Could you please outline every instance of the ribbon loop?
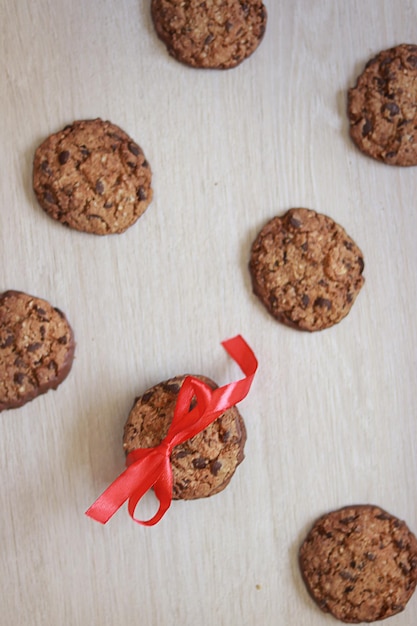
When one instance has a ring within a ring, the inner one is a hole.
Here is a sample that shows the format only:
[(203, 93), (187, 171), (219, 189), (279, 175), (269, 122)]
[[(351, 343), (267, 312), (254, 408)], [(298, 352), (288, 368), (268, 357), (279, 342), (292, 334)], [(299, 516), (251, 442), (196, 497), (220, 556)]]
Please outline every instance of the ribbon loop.
[[(129, 453), (126, 459), (127, 468), (99, 497), (86, 512), (87, 516), (104, 524), (109, 520), (124, 503), (128, 500), (128, 511), (133, 520), (142, 525), (151, 526), (158, 523), (171, 505), (173, 480), (170, 458), (173, 447), (191, 438), (206, 428), (227, 410), (245, 398), (249, 391), (258, 365), (257, 359), (249, 346), (241, 336), (237, 336), (221, 343), (224, 348), (240, 367), (245, 374), (244, 378), (213, 390), (206, 383), (192, 376), (187, 376), (179, 392), (172, 421), (166, 436), (158, 446), (151, 448), (140, 448)], [(146, 521), (135, 518), (135, 510), (142, 497), (152, 487), (159, 502), (159, 509), (153, 517)], [(194, 396), (198, 402), (191, 410), (190, 404)]]

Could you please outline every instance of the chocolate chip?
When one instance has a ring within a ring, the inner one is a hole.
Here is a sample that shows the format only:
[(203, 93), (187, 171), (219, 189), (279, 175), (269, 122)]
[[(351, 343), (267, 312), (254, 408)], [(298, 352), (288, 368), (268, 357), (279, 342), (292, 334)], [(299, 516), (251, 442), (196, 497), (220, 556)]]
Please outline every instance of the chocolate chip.
[(48, 191), (47, 190), (44, 194), (44, 200), (49, 203), (52, 204), (56, 204), (56, 202), (54, 196)]
[(37, 351), (38, 349), (42, 347), (42, 343), (38, 342), (34, 342), (34, 343), (28, 345), (27, 348), (28, 352), (32, 353), (33, 352)]
[(362, 136), (366, 136), (370, 133), (371, 133), (373, 129), (373, 125), (371, 121), (368, 119), (366, 119), (364, 124), (362, 128)]
[(392, 56), (388, 56), (380, 62), (380, 66), (382, 67), (388, 65), (390, 65), (394, 59), (393, 58)]
[(222, 466), (222, 464), (220, 461), (216, 460), (210, 464), (210, 470), (212, 475), (217, 476)]
[(199, 458), (193, 459), (192, 464), (193, 464), (194, 468), (199, 469), (205, 469), (205, 468), (207, 464), (207, 459), (200, 457)]
[(25, 376), (23, 373), (19, 372), (14, 375), (14, 382), (20, 385), (23, 383)]
[(291, 225), (295, 228), (299, 228), (302, 224), (302, 222), (294, 217), (292, 216), (291, 216), (289, 221)]
[(49, 164), (47, 160), (43, 160), (45, 161), (42, 161), (41, 166), (40, 165), (42, 171), (49, 175), (53, 174), (52, 173), (52, 170), (50, 169)]
[(301, 300), (303, 306), (306, 307), (307, 307), (310, 301), (310, 299), (308, 295), (307, 294), (303, 294)]
[(242, 4), (241, 2), (241, 7), (243, 12), (244, 12), (246, 18), (249, 14), (249, 10), (250, 11), (249, 5), (245, 2), (243, 2)]
[(407, 57), (407, 61), (409, 64), (410, 65), (415, 68), (416, 66), (417, 68), (417, 56), (415, 55), (411, 55)]
[(399, 114), (400, 110), (398, 106), (395, 102), (390, 102), (383, 105), (382, 109), (383, 113), (384, 111), (388, 111), (391, 117)]
[(80, 148), (81, 153), (84, 157), (88, 157), (90, 153), (90, 152), (85, 145), (81, 145)]
[(137, 191), (137, 196), (140, 202), (146, 200), (147, 196), (145, 189), (141, 186), (140, 186)]
[(315, 306), (322, 307), (328, 309), (326, 310), (330, 310), (332, 307), (332, 302), (328, 299), (320, 297), (319, 297), (315, 300), (314, 305)]
[(225, 430), (227, 431), (222, 432), (219, 436), (220, 439), (223, 443), (228, 441), (229, 440), (231, 436), (231, 432), (229, 430)]
[(226, 31), (229, 33), (233, 27), (233, 23), (229, 20), (227, 20), (225, 24)]
[(70, 152), (66, 150), (59, 153), (58, 158), (60, 164), (63, 165), (68, 162), (70, 156)]
[(373, 561), (376, 559), (376, 555), (375, 554), (371, 552), (367, 552), (365, 555), (368, 560)]
[(177, 459), (181, 459), (187, 456), (190, 453), (185, 450), (178, 450), (180, 451), (176, 452), (175, 457)]
[(209, 45), (214, 40), (214, 36), (213, 34), (210, 34), (205, 38), (204, 45)]
[(0, 348), (4, 348), (8, 347), (13, 344), (13, 343), (15, 339), (14, 335), (10, 333), (11, 334), (8, 334), (6, 338), (0, 346)]
[(153, 391), (147, 391), (141, 398), (141, 399), (143, 403), (147, 403), (152, 397), (154, 393)]
[(68, 340), (66, 336), (64, 335), (60, 337), (59, 336), (58, 341), (57, 339), (58, 343), (62, 345), (66, 345)]
[(113, 207), (113, 202), (109, 201), (107, 201), (106, 203), (105, 201), (104, 207), (105, 209), (109, 209)]
[(166, 392), (173, 394), (177, 394), (180, 390), (180, 385), (177, 383), (171, 382), (169, 382), (165, 384), (164, 383), (163, 387)]
[(384, 512), (381, 512), (375, 516), (376, 519), (388, 521), (392, 519), (390, 515)]
[(128, 145), (128, 149), (134, 156), (138, 156), (141, 152), (140, 147), (135, 144), (132, 142), (131, 141)]
[(103, 182), (99, 179), (98, 179), (95, 186), (95, 191), (100, 195), (102, 195), (104, 192), (104, 186)]

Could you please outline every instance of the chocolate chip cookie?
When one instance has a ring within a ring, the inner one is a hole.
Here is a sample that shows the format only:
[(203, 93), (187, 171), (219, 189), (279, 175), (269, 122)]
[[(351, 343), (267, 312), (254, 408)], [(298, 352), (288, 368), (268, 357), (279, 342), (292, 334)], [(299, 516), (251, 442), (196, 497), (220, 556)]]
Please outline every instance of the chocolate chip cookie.
[(308, 209), (298, 208), (289, 210), (285, 215), (272, 218), (261, 230), (252, 245), (249, 266), (252, 279), (253, 290), (267, 309), (277, 320), (300, 330), (315, 331), (328, 328), (342, 320), (349, 312), (364, 282), (362, 274), (364, 267), (363, 255), (358, 247), (341, 226), (328, 217)]
[(348, 91), (348, 113), (350, 124), (350, 134), (357, 147), (366, 155), (390, 165), (407, 166), (417, 165), (417, 45), (402, 44), (380, 52), (368, 62), (362, 74), (358, 77), (356, 85)]
[(98, 119), (75, 122), (47, 138), (37, 149), (34, 156), (33, 177), (33, 186), (38, 201), (49, 216), (74, 229), (98, 235), (122, 233), (135, 223), (144, 212), (152, 200), (151, 170), (142, 150), (125, 132), (111, 122)]
[(266, 9), (261, 0), (188, 0), (152, 0), (151, 7), (152, 17), (156, 33), (165, 44), (170, 55), (184, 64), (197, 68), (220, 69), (229, 69), (238, 65), (255, 51), (262, 40), (266, 28), (267, 18)]
[(56, 389), (69, 373), (73, 362), (75, 345), (73, 332), (64, 314), (44, 300), (18, 291), (6, 291), (0, 297), (0, 411), (21, 406), (50, 389)]
[[(213, 495), (223, 490), (229, 483), (237, 467), (244, 458), (244, 447), (246, 440), (246, 431), (243, 419), (236, 407), (232, 407), (219, 417), (203, 431), (173, 449), (171, 456), (171, 462), (173, 473), (173, 499), (195, 499)], [(148, 390), (141, 396), (136, 399), (124, 427), (123, 446), (126, 454), (137, 448), (147, 448), (159, 445), (165, 436), (172, 421), (178, 394), (186, 376), (185, 374), (160, 383)], [(202, 376), (197, 376), (214, 390), (218, 386), (211, 380)]]
[(322, 516), (315, 523), (302, 544), (299, 553), (300, 568), (307, 588), (312, 597), (323, 611), (328, 612), (341, 621), (349, 623), (370, 622), (384, 619), (398, 613), (404, 609), (415, 589), (417, 581), (417, 539), (404, 522), (376, 506), (370, 505), (358, 505), (345, 507)]

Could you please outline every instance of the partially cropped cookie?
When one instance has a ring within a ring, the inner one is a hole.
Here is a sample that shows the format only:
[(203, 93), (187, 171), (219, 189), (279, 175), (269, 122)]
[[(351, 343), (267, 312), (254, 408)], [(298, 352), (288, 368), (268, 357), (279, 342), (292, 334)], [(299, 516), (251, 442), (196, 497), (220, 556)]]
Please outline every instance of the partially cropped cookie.
[(76, 230), (99, 235), (122, 233), (135, 223), (144, 212), (152, 200), (151, 169), (140, 146), (121, 129), (110, 122), (99, 119), (76, 121), (59, 132), (48, 137), (37, 149), (34, 156), (33, 175), (33, 186), (38, 201), (47, 214), (56, 220)]
[(73, 333), (64, 313), (44, 300), (18, 291), (6, 291), (0, 297), (0, 411), (21, 406), (50, 389), (56, 389), (69, 373), (73, 362), (75, 345)]
[(362, 274), (364, 267), (363, 253), (342, 227), (329, 217), (304, 208), (290, 210), (282, 216), (274, 217), (262, 228), (252, 245), (249, 266), (254, 291), (268, 311), (279, 321), (300, 330), (315, 331), (326, 329), (341, 321), (349, 312), (364, 282)]
[(357, 147), (366, 155), (390, 165), (407, 166), (417, 165), (417, 45), (402, 44), (380, 52), (368, 62), (353, 88), (348, 91), (348, 112), (350, 124), (350, 134)]
[(346, 623), (372, 622), (390, 617), (402, 611), (414, 592), (417, 581), (417, 539), (404, 522), (374, 505), (358, 505), (345, 507), (322, 516), (314, 524), (300, 548), (299, 561), (303, 578), (309, 592), (320, 608)]
[(152, 0), (151, 5), (152, 18), (156, 32), (166, 46), (169, 53), (177, 60), (185, 64), (196, 68), (217, 69), (229, 69), (238, 65), (256, 50), (263, 38), (267, 21), (267, 11), (261, 0), (207, 0), (203, 2), (199, 0)]
[[(223, 490), (229, 483), (237, 467), (244, 458), (244, 447), (246, 440), (246, 431), (243, 419), (236, 407), (232, 407), (219, 417), (203, 431), (192, 438), (174, 448), (171, 455), (171, 462), (173, 473), (173, 499), (183, 499), (187, 500), (201, 498), (213, 495)], [(172, 421), (179, 391), (185, 379), (185, 375), (176, 377), (160, 383), (148, 390), (141, 396), (137, 398), (124, 426), (123, 445), (126, 454), (137, 448), (147, 448), (159, 445), (165, 436)], [(202, 376), (197, 376), (214, 390), (218, 386), (211, 380)]]

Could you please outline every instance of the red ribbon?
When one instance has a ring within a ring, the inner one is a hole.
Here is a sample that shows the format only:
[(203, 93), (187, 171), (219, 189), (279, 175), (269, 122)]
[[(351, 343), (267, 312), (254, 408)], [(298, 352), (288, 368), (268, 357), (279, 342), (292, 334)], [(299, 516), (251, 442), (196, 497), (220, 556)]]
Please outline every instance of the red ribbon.
[[(126, 460), (127, 469), (111, 484), (86, 512), (87, 516), (105, 524), (127, 500), (129, 514), (135, 522), (148, 526), (156, 524), (163, 516), (170, 506), (172, 499), (173, 478), (170, 456), (174, 447), (201, 432), (227, 410), (245, 398), (249, 391), (258, 365), (255, 355), (243, 338), (239, 335), (222, 343), (224, 348), (240, 367), (245, 375), (244, 378), (213, 390), (200, 380), (191, 376), (186, 377), (178, 395), (174, 416), (166, 436), (158, 446), (151, 448), (138, 448), (129, 453)], [(147, 491), (153, 487), (160, 506), (157, 512), (150, 520), (144, 521), (137, 519), (134, 514), (137, 504)], [(190, 404), (193, 397), (198, 401), (191, 411)]]

